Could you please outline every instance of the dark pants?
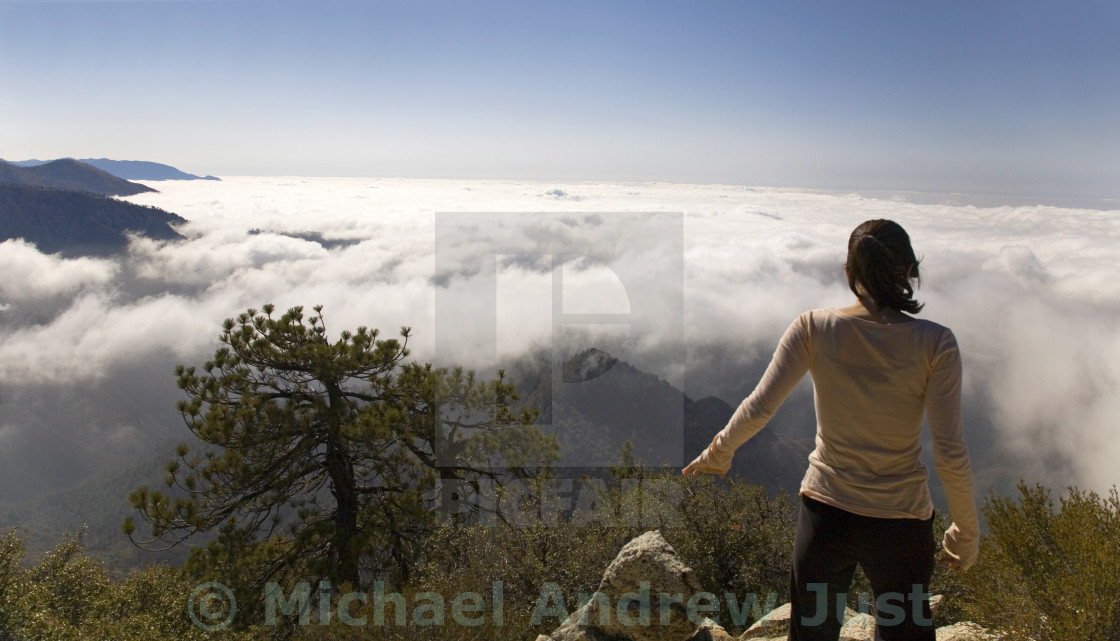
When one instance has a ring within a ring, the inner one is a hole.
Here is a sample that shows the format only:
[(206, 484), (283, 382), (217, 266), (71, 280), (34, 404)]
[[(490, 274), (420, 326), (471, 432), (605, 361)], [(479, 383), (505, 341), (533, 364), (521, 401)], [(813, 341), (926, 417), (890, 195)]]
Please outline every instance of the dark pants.
[(932, 531), (933, 517), (927, 520), (905, 518), (885, 519), (860, 516), (801, 495), (801, 506), (795, 538), (791, 575), (791, 608), (789, 641), (834, 641), (838, 639), (848, 590), (857, 565), (861, 565), (873, 591), (867, 601), (877, 619), (877, 641), (935, 641), (928, 600), (929, 583), (935, 564), (936, 544)]

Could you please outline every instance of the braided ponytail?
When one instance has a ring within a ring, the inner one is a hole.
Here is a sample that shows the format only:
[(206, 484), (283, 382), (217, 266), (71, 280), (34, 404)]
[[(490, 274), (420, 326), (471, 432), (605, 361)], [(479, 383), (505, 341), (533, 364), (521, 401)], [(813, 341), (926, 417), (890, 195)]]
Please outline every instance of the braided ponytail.
[(850, 290), (858, 296), (867, 296), (881, 307), (888, 307), (902, 312), (917, 313), (924, 306), (913, 299), (914, 283), (920, 282), (917, 260), (912, 249), (908, 235), (901, 226), (890, 220), (876, 219), (864, 222), (853, 231), (849, 239), (846, 268)]

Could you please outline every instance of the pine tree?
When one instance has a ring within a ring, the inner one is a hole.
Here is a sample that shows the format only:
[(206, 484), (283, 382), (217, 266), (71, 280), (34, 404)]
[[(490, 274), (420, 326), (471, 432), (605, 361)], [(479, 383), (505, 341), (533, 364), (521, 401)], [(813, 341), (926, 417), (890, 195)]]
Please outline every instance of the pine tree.
[(284, 579), (364, 586), (379, 578), (403, 585), (422, 554), (424, 539), (435, 525), (440, 485), (470, 489), (482, 478), (532, 477), (557, 458), (558, 445), (534, 426), (532, 413), (514, 411), (515, 390), (501, 372), (495, 380), (479, 380), (473, 373), (407, 361), (410, 330), (402, 327), (399, 339), (380, 339), (378, 330), (362, 327), (330, 340), (320, 306), (306, 319), (300, 306), (274, 318), (271, 304), (225, 321), (217, 353), (201, 368), (178, 366), (178, 384), (188, 397), (177, 406), (191, 432), (204, 444), (201, 455), (182, 444), (166, 468), (167, 493), (142, 487), (130, 494), (131, 503), (151, 528), (151, 539), (138, 541), (132, 518), (122, 528), (138, 546), (174, 545), (197, 533), (218, 532), (205, 548), (194, 548), (188, 566), (215, 579), (235, 583), (246, 594), (259, 596), (266, 582)]

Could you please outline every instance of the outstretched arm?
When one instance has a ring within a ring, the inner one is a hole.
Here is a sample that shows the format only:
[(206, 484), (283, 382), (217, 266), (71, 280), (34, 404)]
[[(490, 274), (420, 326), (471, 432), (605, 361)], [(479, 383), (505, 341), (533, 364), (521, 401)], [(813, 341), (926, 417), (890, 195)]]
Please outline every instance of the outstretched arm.
[(808, 312), (798, 317), (785, 332), (764, 375), (752, 393), (742, 402), (725, 427), (717, 434), (708, 448), (682, 470), (682, 474), (693, 475), (703, 472), (717, 474), (722, 478), (730, 468), (733, 455), (736, 449), (763, 428), (808, 371), (811, 358), (809, 343), (809, 331)]
[(972, 479), (970, 458), (964, 443), (961, 407), (961, 391), (962, 369), (958, 346), (951, 331), (947, 330), (941, 339), (934, 361), (926, 396), (926, 411), (930, 428), (934, 454), (935, 470), (942, 483), (947, 497), (950, 516), (954, 521), (943, 537), (944, 556), (939, 563), (961, 571), (967, 570), (978, 559), (980, 533)]

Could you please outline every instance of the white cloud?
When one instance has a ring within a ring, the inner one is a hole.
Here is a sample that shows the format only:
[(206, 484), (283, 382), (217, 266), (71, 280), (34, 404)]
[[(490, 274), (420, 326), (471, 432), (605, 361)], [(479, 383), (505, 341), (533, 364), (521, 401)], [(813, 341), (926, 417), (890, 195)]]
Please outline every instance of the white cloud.
[[(149, 354), (168, 351), (176, 355), (192, 355), (209, 342), (207, 335), (216, 337), (219, 327), (212, 314), (216, 311), (187, 298), (169, 295), (121, 304), (105, 294), (92, 293), (78, 297), (69, 308), (48, 323), (23, 327), (5, 333), (0, 340), (0, 382), (12, 384), (54, 383), (100, 379), (111, 369), (123, 363), (139, 360)], [(213, 306), (216, 301), (205, 301)]]
[(88, 258), (65, 259), (58, 255), (46, 255), (39, 252), (35, 246), (20, 239), (11, 239), (0, 243), (0, 273), (4, 274), (0, 286), (0, 301), (5, 305), (68, 296), (82, 290), (96, 287), (107, 283), (118, 273), (118, 266), (114, 261)]

